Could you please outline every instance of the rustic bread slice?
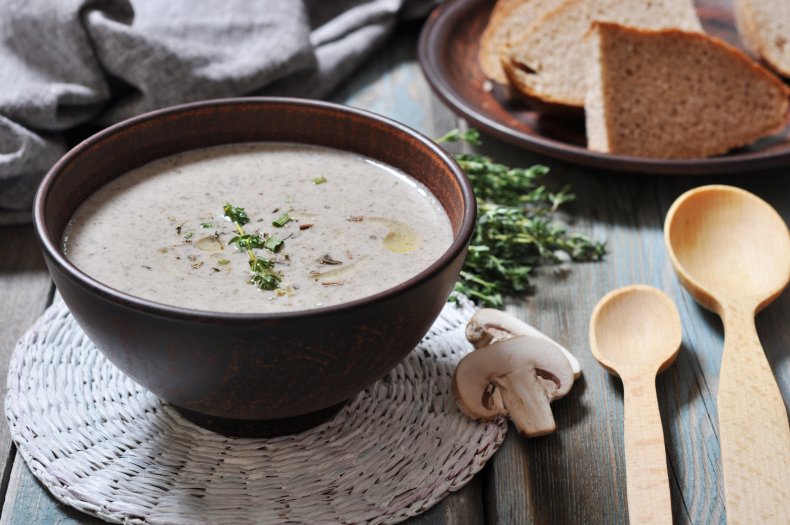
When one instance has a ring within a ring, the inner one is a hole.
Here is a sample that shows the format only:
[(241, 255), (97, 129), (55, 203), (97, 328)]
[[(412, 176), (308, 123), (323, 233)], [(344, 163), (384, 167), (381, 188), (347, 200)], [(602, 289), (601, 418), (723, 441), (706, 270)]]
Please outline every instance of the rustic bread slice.
[(747, 49), (764, 60), (770, 67), (783, 76), (790, 78), (790, 0), (734, 0), (734, 8), (736, 24), (739, 34)]
[(489, 78), (503, 84), (507, 84), (507, 78), (502, 68), (500, 57), (504, 46), (513, 35), (523, 34), (532, 22), (561, 4), (563, 0), (499, 0), (495, 6), (485, 30), (481, 37), (478, 55), (479, 62), (484, 73)]
[(610, 21), (632, 26), (657, 29), (671, 27), (693, 31), (702, 31), (691, 0), (567, 0), (555, 10), (548, 13), (532, 24), (521, 38), (510, 42), (510, 55), (503, 60), (503, 66), (511, 84), (527, 98), (535, 99), (561, 107), (583, 108), (586, 89), (585, 80), (590, 51), (585, 37), (593, 20)]
[(668, 29), (658, 31), (631, 28), (616, 24), (595, 22), (590, 36), (592, 56), (585, 109), (588, 145), (591, 150), (633, 156), (663, 158), (686, 158), (705, 157), (726, 152), (732, 148), (748, 144), (761, 137), (785, 126), (790, 90), (780, 80), (740, 51), (720, 40), (700, 33)]

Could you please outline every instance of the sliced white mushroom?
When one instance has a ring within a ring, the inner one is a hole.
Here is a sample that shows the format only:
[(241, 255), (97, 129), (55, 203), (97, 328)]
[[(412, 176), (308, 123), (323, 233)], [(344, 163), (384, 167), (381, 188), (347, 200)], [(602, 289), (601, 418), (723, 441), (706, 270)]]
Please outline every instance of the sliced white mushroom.
[[(494, 343), (482, 350), (470, 352), (459, 363), (454, 374), (453, 389), (460, 410), (467, 416), (473, 419), (489, 420), (501, 414), (508, 416), (523, 435), (528, 437), (544, 435), (556, 431), (556, 425), (549, 403), (567, 394), (573, 383), (573, 372), (568, 361), (555, 345), (545, 339), (529, 336), (517, 336)], [(501, 405), (495, 400), (494, 391), (501, 396)]]
[(579, 362), (569, 351), (547, 336), (530, 325), (500, 310), (485, 308), (477, 311), (468, 322), (466, 329), (467, 339), (477, 348), (485, 347), (492, 343), (506, 339), (513, 336), (526, 335), (545, 339), (553, 344), (563, 353), (570, 363), (575, 379), (581, 376), (581, 367)]

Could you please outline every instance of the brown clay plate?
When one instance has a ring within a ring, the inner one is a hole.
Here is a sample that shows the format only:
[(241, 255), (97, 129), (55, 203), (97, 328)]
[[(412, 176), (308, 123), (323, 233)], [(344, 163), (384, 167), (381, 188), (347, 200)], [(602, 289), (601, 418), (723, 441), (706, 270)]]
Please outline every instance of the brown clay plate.
[[(506, 88), (495, 84), (491, 90), (485, 89), (486, 79), (479, 66), (477, 58), (479, 41), (494, 4), (494, 0), (448, 0), (432, 12), (422, 31), (419, 44), (419, 60), (430, 85), (442, 100), (473, 125), (500, 139), (532, 151), (587, 166), (630, 172), (685, 175), (751, 171), (790, 164), (790, 114), (785, 129), (774, 135), (763, 138), (750, 145), (713, 158), (678, 160), (649, 159), (592, 152), (587, 149), (583, 122), (540, 117), (521, 103), (509, 100)], [(735, 30), (730, 0), (696, 0), (698, 13), (706, 31), (736, 46), (741, 47)]]

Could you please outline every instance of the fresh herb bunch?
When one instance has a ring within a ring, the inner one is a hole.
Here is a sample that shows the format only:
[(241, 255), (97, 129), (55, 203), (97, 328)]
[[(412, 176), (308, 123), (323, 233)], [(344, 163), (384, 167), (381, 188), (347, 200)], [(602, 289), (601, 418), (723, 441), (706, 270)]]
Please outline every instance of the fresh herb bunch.
[[(469, 247), (469, 253), (455, 287), (455, 292), (464, 294), (482, 305), (496, 307), (503, 305), (503, 296), (526, 292), (532, 289), (530, 278), (534, 270), (542, 265), (559, 263), (566, 257), (574, 261), (599, 261), (605, 253), (605, 244), (592, 241), (579, 233), (569, 233), (552, 215), (563, 204), (576, 198), (567, 187), (557, 192), (551, 192), (538, 181), (549, 172), (549, 168), (538, 164), (529, 168), (513, 168), (494, 162), (491, 158), (477, 154), (459, 154), (454, 157), (469, 177), (475, 192), (478, 208), (477, 226)], [(462, 141), (475, 145), (480, 144), (478, 131), (472, 129), (464, 131), (453, 130), (436, 141), (440, 143)]]
[(273, 270), (274, 265), (273, 261), (259, 257), (254, 253), (253, 249), (267, 248), (274, 253), (282, 247), (283, 241), (272, 236), (262, 240), (259, 235), (245, 233), (243, 226), (249, 223), (249, 218), (244, 208), (234, 206), (226, 202), (223, 208), (224, 216), (234, 223), (238, 234), (230, 240), (230, 244), (234, 244), (239, 250), (246, 250), (249, 257), (249, 264), (251, 275), (249, 283), (254, 284), (260, 289), (267, 290), (275, 290), (279, 288), (281, 281), (281, 275)]

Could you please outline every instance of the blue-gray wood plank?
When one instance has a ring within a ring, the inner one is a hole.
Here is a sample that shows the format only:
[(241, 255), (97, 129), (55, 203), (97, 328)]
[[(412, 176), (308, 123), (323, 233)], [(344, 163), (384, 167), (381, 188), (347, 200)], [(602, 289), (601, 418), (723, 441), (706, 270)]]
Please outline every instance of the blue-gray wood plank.
[[(715, 400), (721, 356), (722, 334), (719, 318), (697, 306), (676, 280), (663, 245), (662, 222), (670, 203), (686, 189), (707, 183), (727, 183), (745, 188), (768, 200), (790, 223), (790, 192), (786, 180), (789, 169), (733, 176), (671, 178), (601, 172), (557, 162), (486, 138), (481, 150), (509, 163), (527, 166), (540, 161), (553, 169), (546, 181), (555, 187), (570, 183), (579, 199), (567, 207), (566, 217), (573, 228), (607, 242), (609, 254), (604, 262), (574, 265), (564, 275), (546, 269), (537, 278), (538, 293), (532, 297), (511, 300), (506, 309), (529, 321), (573, 350), (582, 363), (584, 375), (568, 397), (554, 405), (559, 431), (553, 435), (526, 441), (511, 430), (502, 448), (484, 470), (470, 484), (408, 523), (427, 525), (458, 523), (624, 523), (627, 519), (622, 436), (622, 386), (602, 370), (590, 355), (587, 335), (589, 316), (597, 300), (612, 288), (638, 282), (660, 287), (676, 300), (683, 320), (684, 344), (676, 363), (658, 378), (657, 385), (666, 438), (675, 523), (725, 523)], [(435, 137), (457, 124), (455, 118), (432, 96), (415, 62), (416, 30), (404, 31), (337, 92), (334, 99), (391, 117)], [(32, 476), (25, 464), (17, 458), (13, 462), (0, 524), (59, 523), (92, 523), (97, 521), (58, 504)], [(9, 299), (4, 295), (0, 313), (22, 311), (13, 329), (0, 328), (4, 371), (13, 340), (21, 332), (19, 322), (30, 322), (46, 302), (46, 279), (38, 255), (30, 255), (27, 266), (16, 263), (10, 270), (0, 264), (0, 290), (14, 290)], [(758, 331), (786, 401), (790, 398), (790, 328), (790, 293), (785, 293), (757, 317)], [(6, 229), (0, 231), (4, 247), (12, 240), (30, 248), (32, 241)], [(8, 450), (8, 432), (4, 429), (1, 446)]]

